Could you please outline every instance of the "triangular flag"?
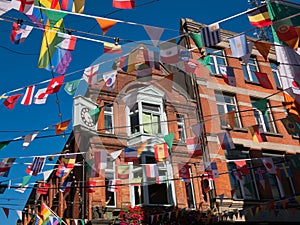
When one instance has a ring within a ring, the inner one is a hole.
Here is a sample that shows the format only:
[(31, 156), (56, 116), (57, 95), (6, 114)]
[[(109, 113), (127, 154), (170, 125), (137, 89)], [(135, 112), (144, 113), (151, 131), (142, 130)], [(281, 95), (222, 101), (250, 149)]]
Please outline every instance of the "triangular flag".
[(114, 161), (115, 160), (119, 157), (123, 150), (120, 150), (110, 153), (110, 161)]
[(156, 27), (151, 26), (143, 25), (144, 28), (150, 38), (152, 42), (155, 47), (157, 46), (161, 36), (164, 30), (164, 28)]
[(96, 18), (96, 20), (101, 28), (103, 32), (103, 35), (105, 35), (107, 31), (117, 23), (115, 20), (106, 19), (102, 18)]
[(21, 187), (24, 187), (29, 181), (32, 176), (30, 175), (26, 176), (25, 175), (22, 179), (22, 183)]
[(20, 220), (21, 219), (22, 221), (22, 211), (20, 210), (16, 210), (16, 212)]
[(248, 43), (248, 47), (249, 53), (241, 57), (242, 61), (245, 65), (247, 65), (251, 56), (252, 51), (254, 44), (255, 43), (251, 41)]
[(255, 107), (259, 110), (264, 114), (267, 110), (268, 106), (267, 108), (267, 104), (268, 100), (266, 98), (262, 98), (264, 99), (261, 99), (252, 103), (254, 107)]
[(234, 129), (235, 114), (235, 110), (232, 111), (227, 113), (226, 113), (222, 115), (220, 115), (220, 119), (226, 123), (233, 129)]
[(100, 106), (102, 107), (98, 107), (94, 109), (91, 109), (88, 113), (91, 117), (93, 121), (94, 124), (97, 124), (99, 116), (99, 113), (100, 115), (102, 108), (105, 106)]
[(191, 128), (193, 132), (196, 136), (196, 137), (200, 137), (202, 133), (203, 127), (203, 123), (198, 123), (196, 124), (191, 126)]
[(269, 52), (271, 47), (271, 45), (272, 44), (263, 42), (257, 41), (253, 43), (255, 44), (254, 45), (256, 48), (264, 58), (265, 60), (266, 61), (267, 61)]
[(71, 120), (67, 120), (65, 121), (64, 121), (55, 125), (56, 131), (56, 135), (60, 135), (62, 132), (66, 130)]
[(10, 142), (11, 141), (2, 141), (4, 142), (0, 142), (0, 150), (4, 149)]
[(47, 170), (49, 171), (44, 171), (43, 174), (43, 180), (46, 181), (47, 181), (49, 177), (53, 171), (54, 170)]
[(3, 210), (7, 218), (8, 218), (9, 213), (9, 209), (8, 208), (4, 208), (3, 206)]
[(174, 136), (174, 132), (173, 132), (169, 134), (164, 136), (164, 139), (167, 144), (169, 149), (169, 154), (171, 152), (173, 143)]
[(10, 96), (9, 97), (5, 99), (3, 103), (6, 107), (7, 108), (11, 110), (12, 109), (13, 109), (15, 105), (18, 100), (22, 95), (23, 94), (18, 94)]
[(273, 89), (272, 85), (269, 79), (267, 74), (265, 73), (255, 71), (254, 73), (256, 76), (258, 80), (262, 87), (269, 89)]
[(50, 28), (53, 28), (56, 23), (63, 18), (68, 14), (67, 12), (52, 10), (43, 9), (42, 11), (46, 14), (50, 21)]
[(199, 50), (201, 51), (201, 50), (203, 46), (201, 33), (189, 33), (190, 36)]

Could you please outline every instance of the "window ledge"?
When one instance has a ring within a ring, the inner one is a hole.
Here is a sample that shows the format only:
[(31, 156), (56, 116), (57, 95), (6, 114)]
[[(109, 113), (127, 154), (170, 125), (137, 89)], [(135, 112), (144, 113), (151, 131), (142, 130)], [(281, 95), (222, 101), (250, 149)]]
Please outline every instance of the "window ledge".
[(237, 132), (242, 132), (246, 133), (249, 131), (245, 128), (239, 128), (235, 127), (234, 129), (224, 126), (221, 126), (221, 129), (224, 130), (232, 131)]
[(283, 137), (283, 134), (279, 133), (265, 132), (263, 133), (267, 136), (281, 137)]
[(300, 136), (294, 135), (292, 135), (292, 138), (295, 139), (300, 140)]
[(262, 87), (261, 84), (253, 81), (247, 80), (245, 80), (245, 84), (246, 83), (258, 86)]

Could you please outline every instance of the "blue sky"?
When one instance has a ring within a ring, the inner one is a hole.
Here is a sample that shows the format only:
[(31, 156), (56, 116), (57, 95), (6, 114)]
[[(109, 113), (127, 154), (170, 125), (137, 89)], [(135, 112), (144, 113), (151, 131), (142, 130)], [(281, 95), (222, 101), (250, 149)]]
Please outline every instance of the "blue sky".
[[(179, 24), (180, 18), (189, 18), (205, 24), (211, 24), (247, 10), (249, 6), (247, 0), (223, 0), (205, 1), (193, 0), (185, 1), (163, 0), (154, 1), (148, 0), (136, 0), (137, 8), (130, 10), (118, 10), (112, 7), (112, 0), (101, 1), (91, 0), (86, 0), (84, 14), (98, 16), (141, 24), (165, 28), (161, 40), (166, 40), (179, 35)], [(25, 41), (19, 45), (12, 44), (9, 38), (13, 19), (26, 18), (19, 12), (12, 10), (4, 15), (6, 21), (0, 21), (0, 63), (1, 67), (0, 86), (0, 95), (7, 92), (51, 79), (51, 73), (46, 70), (37, 68), (39, 52), (43, 33), (35, 28)], [(60, 122), (58, 107), (55, 95), (49, 95), (46, 105), (37, 105), (23, 106), (18, 102), (13, 110), (9, 110), (0, 104), (0, 141), (11, 140), (17, 137), (25, 135)], [(12, 179), (12, 185), (22, 182), (22, 177), (27, 175), (25, 169), (27, 165), (22, 164), (31, 162), (33, 158), (18, 158), (19, 157), (54, 154), (60, 152), (63, 148), (66, 140), (60, 136), (48, 138), (36, 138), (26, 150), (22, 149), (23, 140), (12, 142), (0, 152), (0, 158), (17, 157), (16, 164), (12, 169), (8, 178), (0, 178), (0, 182), (5, 180)], [(66, 77), (65, 82), (81, 78), (84, 68), (89, 67), (103, 52), (102, 44), (90, 41), (81, 40), (77, 42), (75, 50), (72, 54), (73, 59), (66, 74), (74, 72)], [(138, 41), (149, 40), (143, 27), (139, 25), (131, 25), (124, 23), (118, 23), (107, 32), (107, 36), (117, 37), (121, 39)], [(69, 15), (65, 17), (65, 27), (84, 32), (90, 32), (101, 35), (102, 31), (94, 19), (79, 16)], [(0, 206), (18, 210), (22, 210), (30, 193), (29, 189), (23, 195), (11, 189), (0, 195)], [(220, 28), (234, 31), (238, 33), (254, 28), (249, 24), (246, 14), (219, 24)], [(72, 119), (72, 96), (66, 94), (62, 87), (58, 94), (59, 106), (62, 116), (62, 120)], [(0, 208), (0, 221), (4, 224), (15, 224), (18, 215), (11, 209), (8, 219)], [(41, 132), (38, 136), (54, 135), (56, 131), (52, 128), (45, 132)], [(38, 179), (42, 179), (41, 175), (31, 178), (30, 183)], [(47, 87), (47, 82), (36, 87), (37, 89)], [(67, 132), (71, 132), (73, 126), (69, 126)], [(53, 166), (45, 166), (44, 171), (49, 169)], [(93, 38), (104, 40), (101, 36)], [(25, 93), (25, 88), (24, 90), (15, 93)]]

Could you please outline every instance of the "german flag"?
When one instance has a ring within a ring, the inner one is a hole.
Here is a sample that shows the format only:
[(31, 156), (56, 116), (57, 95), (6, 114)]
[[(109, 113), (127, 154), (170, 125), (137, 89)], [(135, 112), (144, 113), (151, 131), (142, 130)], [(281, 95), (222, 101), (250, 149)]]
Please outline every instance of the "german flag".
[(249, 11), (248, 13), (247, 11), (248, 18), (251, 24), (252, 25), (256, 27), (263, 27), (271, 25), (272, 23), (270, 16), (268, 12), (267, 6), (265, 5), (263, 5), (259, 7)]

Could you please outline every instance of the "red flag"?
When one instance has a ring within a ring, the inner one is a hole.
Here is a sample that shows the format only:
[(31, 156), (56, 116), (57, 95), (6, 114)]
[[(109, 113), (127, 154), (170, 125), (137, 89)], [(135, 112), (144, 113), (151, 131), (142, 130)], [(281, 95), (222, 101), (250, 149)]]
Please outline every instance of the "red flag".
[(135, 0), (113, 0), (113, 2), (112, 6), (115, 8), (126, 9), (130, 9), (134, 8), (135, 4)]
[(167, 157), (168, 159), (168, 148), (166, 143), (161, 143), (163, 144), (157, 144), (154, 146), (154, 150), (155, 158), (157, 162), (161, 162), (165, 160)]
[(178, 164), (179, 173), (179, 177), (181, 178), (186, 182), (190, 182), (190, 177), (189, 168), (188, 164)]
[(61, 76), (54, 78), (49, 82), (46, 92), (46, 94), (52, 94), (58, 92), (63, 83), (64, 77), (65, 76)]
[(23, 94), (18, 94), (10, 96), (8, 98), (7, 97), (3, 103), (8, 109), (13, 109), (16, 103), (21, 96)]
[(262, 87), (269, 89), (273, 89), (272, 85), (269, 79), (267, 74), (265, 73), (258, 72), (254, 72), (258, 80)]
[(50, 184), (44, 183), (40, 183), (38, 188), (37, 191), (38, 194), (46, 195), (48, 192), (48, 190), (50, 186)]

